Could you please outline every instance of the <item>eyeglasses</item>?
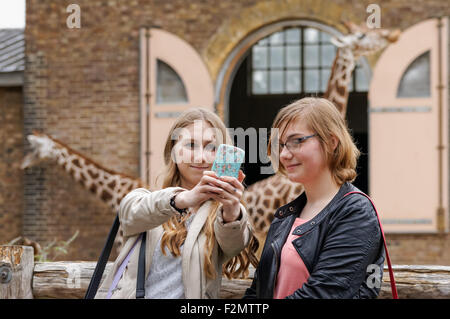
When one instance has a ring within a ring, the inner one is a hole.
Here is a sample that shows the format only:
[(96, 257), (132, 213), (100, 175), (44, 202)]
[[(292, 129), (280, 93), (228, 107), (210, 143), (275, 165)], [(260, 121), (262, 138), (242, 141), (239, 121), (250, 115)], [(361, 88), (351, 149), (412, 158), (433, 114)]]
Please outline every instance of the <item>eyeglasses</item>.
[(293, 152), (299, 149), (301, 144), (308, 139), (319, 135), (316, 132), (315, 134), (298, 138), (294, 138), (287, 141), (283, 144), (284, 143), (279, 143), (279, 153), (280, 155), (282, 151), (285, 146), (286, 146), (289, 151), (292, 152)]

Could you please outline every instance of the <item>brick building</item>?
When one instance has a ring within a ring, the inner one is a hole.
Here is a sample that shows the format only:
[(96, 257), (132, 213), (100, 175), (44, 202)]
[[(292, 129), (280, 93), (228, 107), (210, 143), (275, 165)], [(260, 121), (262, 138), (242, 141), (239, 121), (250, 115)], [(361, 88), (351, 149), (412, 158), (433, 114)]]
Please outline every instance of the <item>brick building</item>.
[(19, 235), (22, 230), (22, 217), (24, 205), (24, 185), (23, 172), (19, 168), (20, 164), (18, 160), (23, 156), (23, 139), (24, 129), (23, 106), (23, 73), (25, 64), (24, 55), (25, 44), (24, 41), (24, 32), (20, 29), (11, 29), (9, 30), (0, 30), (0, 140), (2, 141), (0, 145), (0, 241), (11, 239)]
[[(55, 165), (43, 163), (24, 172), (19, 170), (19, 164), (28, 147), (24, 137), (35, 129), (50, 134), (107, 167), (133, 176), (146, 178), (151, 160), (143, 154), (144, 141), (156, 146), (163, 137), (155, 127), (165, 126), (169, 118), (184, 108), (176, 103), (189, 98), (188, 106), (199, 105), (211, 107), (223, 118), (228, 127), (270, 127), (275, 111), (295, 97), (323, 93), (323, 80), (317, 81), (317, 86), (289, 92), (287, 87), (267, 91), (252, 80), (250, 73), (254, 62), (252, 47), (277, 33), (294, 28), (304, 38), (307, 33), (318, 34), (319, 38), (346, 33), (340, 19), (346, 19), (359, 24), (366, 21), (368, 14), (366, 10), (371, 1), (321, 1), (293, 0), (210, 1), (198, 0), (143, 1), (133, 0), (77, 1), (80, 11), (80, 28), (68, 28), (68, 18), (75, 11), (67, 10), (71, 1), (28, 0), (26, 4), (25, 59), (23, 82), (7, 87), (0, 85), (0, 135), (3, 141), (0, 154), (0, 241), (7, 241), (21, 234), (43, 243), (56, 239), (67, 239), (77, 230), (81, 231), (65, 259), (93, 260), (97, 258), (114, 217), (109, 208)], [(439, 233), (435, 206), (413, 218), (392, 214), (388, 216), (387, 235), (393, 262), (399, 264), (433, 264), (450, 265), (448, 225), (448, 187), (444, 186), (445, 230)], [(349, 102), (347, 116), (358, 143), (367, 152), (374, 145), (383, 145), (384, 140), (372, 140), (366, 114), (391, 114), (393, 104), (368, 101), (375, 84), (384, 53), (364, 58), (358, 65)], [(413, 1), (391, 0), (380, 3), (382, 27), (406, 30), (438, 16), (450, 16), (450, 7), (447, 1)], [(152, 114), (159, 122), (145, 123), (143, 113), (146, 95), (145, 84), (156, 85), (157, 75), (149, 63), (155, 63), (169, 79), (181, 77), (186, 87), (179, 90), (174, 101), (169, 100), (164, 107), (157, 105), (157, 99), (165, 96), (155, 96), (155, 109)], [(380, 168), (370, 166), (370, 159), (363, 156), (360, 166), (362, 172), (357, 185), (387, 207), (405, 207), (382, 201), (383, 193), (377, 190), (383, 183), (374, 184)], [(314, 68), (319, 78), (326, 77), (327, 66), (325, 62)], [(183, 49), (164, 51), (169, 45), (156, 45), (158, 40)], [(312, 45), (324, 50), (328, 44), (324, 39)], [(249, 123), (257, 112), (265, 115), (256, 123)], [(447, 47), (444, 59), (448, 60), (448, 23), (444, 41)], [(269, 112), (258, 112), (251, 108), (260, 105), (268, 108)], [(436, 172), (444, 177), (444, 184), (448, 184), (448, 174), (445, 170)], [(291, 74), (305, 74), (309, 71), (303, 66)], [(448, 62), (444, 74), (444, 84), (448, 88)], [(150, 135), (143, 136), (144, 127), (150, 127)], [(145, 75), (156, 79), (146, 84)], [(306, 45), (302, 39), (298, 47), (303, 50)], [(448, 161), (447, 135), (444, 142)], [(414, 196), (403, 201), (408, 202), (415, 200)], [(448, 93), (444, 102), (448, 107)], [(372, 113), (368, 107), (377, 107)]]

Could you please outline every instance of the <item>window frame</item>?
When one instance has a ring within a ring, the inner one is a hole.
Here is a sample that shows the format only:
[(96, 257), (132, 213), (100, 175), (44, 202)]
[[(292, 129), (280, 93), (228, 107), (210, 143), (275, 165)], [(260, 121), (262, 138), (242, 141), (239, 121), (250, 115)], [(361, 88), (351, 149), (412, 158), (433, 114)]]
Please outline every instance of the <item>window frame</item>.
[[(327, 85), (322, 89), (322, 70), (329, 70), (330, 75), (333, 65), (325, 66), (322, 63), (322, 47), (332, 44), (335, 48), (335, 53), (338, 49), (331, 42), (324, 40), (322, 34), (326, 34), (332, 38), (334, 35), (316, 26), (304, 25), (298, 25), (296, 26), (286, 26), (267, 35), (259, 40), (250, 48), (248, 56), (249, 60), (247, 72), (247, 92), (248, 96), (261, 97), (274, 97), (282, 95), (314, 95), (326, 93)], [(267, 66), (264, 68), (259, 68), (253, 67), (253, 47), (258, 45), (261, 40), (266, 40), (267, 43), (259, 47), (267, 48)], [(266, 81), (267, 87), (267, 92), (261, 93), (253, 93), (253, 71), (263, 71), (267, 72), (267, 77)], [(305, 48), (309, 45), (316, 45), (319, 47), (318, 66), (309, 67), (305, 65)], [(300, 71), (300, 90), (296, 92), (287, 92), (286, 80), (287, 71)], [(300, 63), (299, 67), (287, 67), (287, 46), (298, 45), (300, 48)], [(283, 71), (283, 92), (271, 93), (270, 81), (271, 71)], [(318, 90), (314, 91), (306, 91), (305, 86), (306, 70), (314, 70), (318, 72)], [(357, 81), (356, 68), (366, 72), (365, 62), (363, 58), (356, 62), (355, 68), (352, 73), (351, 88), (350, 93), (355, 93), (368, 92), (369, 86), (367, 86), (367, 90), (357, 90)], [(270, 47), (283, 47), (283, 60), (282, 67), (271, 67), (270, 62), (271, 54)], [(287, 41), (285, 32), (290, 29), (300, 29), (300, 41), (294, 44)], [(319, 31), (319, 36), (317, 42), (305, 42), (305, 30), (312, 29)], [(283, 32), (282, 44), (270, 44), (270, 37), (278, 32)], [(366, 74), (366, 79), (370, 84), (370, 74)], [(328, 83), (329, 78), (325, 81)]]

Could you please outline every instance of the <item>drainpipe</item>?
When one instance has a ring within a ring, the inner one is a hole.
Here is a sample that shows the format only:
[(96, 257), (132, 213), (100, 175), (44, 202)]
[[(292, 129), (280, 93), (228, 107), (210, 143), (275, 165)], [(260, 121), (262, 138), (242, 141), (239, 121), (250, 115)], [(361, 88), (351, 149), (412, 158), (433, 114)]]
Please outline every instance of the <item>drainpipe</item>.
[(149, 185), (150, 159), (150, 145), (149, 136), (151, 91), (150, 90), (150, 37), (151, 27), (145, 26), (141, 26), (139, 33), (139, 39), (140, 43), (139, 50), (139, 89), (140, 123), (140, 132), (139, 169), (139, 175), (141, 180), (147, 185)]
[(445, 223), (445, 210), (443, 200), (443, 180), (443, 168), (444, 160), (443, 162), (444, 149), (445, 147), (443, 143), (443, 94), (444, 86), (442, 80), (442, 28), (443, 26), (442, 17), (440, 16), (437, 23), (438, 33), (438, 84), (437, 88), (438, 94), (438, 195), (439, 197), (437, 213), (437, 227), (438, 233), (444, 233), (446, 228)]
[(146, 28), (145, 32), (146, 44), (145, 56), (146, 62), (146, 68), (145, 72), (146, 80), (145, 105), (146, 113), (145, 111), (146, 121), (146, 134), (145, 157), (145, 166), (146, 168), (145, 177), (147, 185), (150, 185), (150, 157), (151, 153), (150, 142), (150, 100), (151, 96), (150, 91), (151, 93), (150, 86), (150, 48), (150, 36), (151, 38), (150, 28)]

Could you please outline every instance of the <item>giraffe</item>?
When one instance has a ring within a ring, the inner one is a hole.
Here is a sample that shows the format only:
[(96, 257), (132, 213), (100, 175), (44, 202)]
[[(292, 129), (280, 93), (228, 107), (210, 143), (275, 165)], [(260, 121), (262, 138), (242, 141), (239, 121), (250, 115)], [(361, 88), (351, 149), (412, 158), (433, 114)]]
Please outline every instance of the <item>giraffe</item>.
[[(76, 181), (109, 206), (114, 213), (118, 212), (121, 199), (133, 189), (141, 187), (150, 188), (146, 184), (139, 179), (108, 169), (73, 149), (62, 142), (48, 135), (34, 131), (33, 134), (28, 135), (27, 138), (31, 146), (32, 152), (26, 155), (22, 162), (21, 169), (25, 169), (47, 160), (56, 162), (60, 166)], [(123, 244), (123, 233), (119, 226), (118, 236), (116, 236), (117, 249), (119, 252)]]
[[(342, 22), (350, 33), (338, 38), (332, 38), (331, 42), (338, 47), (333, 63), (326, 91), (323, 97), (328, 99), (334, 103), (343, 117), (345, 117), (349, 92), (348, 88), (355, 65), (355, 61), (361, 56), (373, 54), (379, 51), (397, 40), (400, 34), (400, 30), (374, 29), (369, 29), (364, 26), (358, 26), (350, 22)], [(288, 203), (300, 195), (304, 189), (302, 185), (291, 181), (285, 176), (278, 172), (276, 174), (250, 185), (244, 195), (244, 199), (248, 206), (248, 211), (254, 222), (254, 228), (255, 234), (260, 243), (260, 248), (263, 246), (268, 229), (273, 219), (273, 214), (277, 208)]]
[(384, 48), (390, 43), (396, 42), (400, 34), (400, 30), (395, 30), (391, 31), (386, 29), (369, 29), (364, 25), (358, 26), (350, 22), (343, 22), (350, 34), (337, 38), (332, 38), (331, 41), (338, 49), (333, 63), (329, 80), (327, 85), (327, 89), (323, 97), (334, 103), (344, 118), (346, 115), (348, 96), (349, 92), (348, 88), (352, 77), (352, 73), (355, 67), (355, 63), (361, 56), (373, 54), (378, 51)]

